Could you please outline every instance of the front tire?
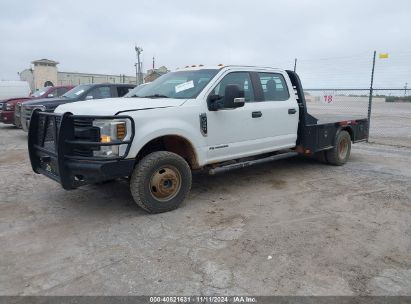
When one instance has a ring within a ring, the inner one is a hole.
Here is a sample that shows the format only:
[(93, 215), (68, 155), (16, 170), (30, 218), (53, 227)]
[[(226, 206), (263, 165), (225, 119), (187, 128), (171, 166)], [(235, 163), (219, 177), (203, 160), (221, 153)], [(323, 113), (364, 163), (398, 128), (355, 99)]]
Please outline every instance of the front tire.
[(333, 165), (340, 166), (346, 163), (348, 160), (350, 156), (351, 146), (351, 138), (348, 132), (343, 130), (338, 133), (336, 137), (335, 144), (334, 148), (331, 149), (326, 151), (326, 158), (328, 162), (329, 163)]
[(175, 153), (164, 151), (158, 152), (154, 152), (144, 157), (136, 166), (130, 180), (130, 190), (135, 202), (143, 209), (150, 213), (161, 213), (177, 209), (187, 196), (191, 188), (192, 178), (190, 167), (184, 159)]

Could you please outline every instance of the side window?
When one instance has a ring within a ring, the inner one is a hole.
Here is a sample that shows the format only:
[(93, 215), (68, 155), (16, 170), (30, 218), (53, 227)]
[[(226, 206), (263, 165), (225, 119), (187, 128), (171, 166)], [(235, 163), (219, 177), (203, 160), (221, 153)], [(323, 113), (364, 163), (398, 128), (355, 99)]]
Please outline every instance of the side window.
[(111, 88), (107, 86), (106, 87), (102, 86), (104, 87), (98, 87), (91, 90), (87, 95), (88, 96), (92, 96), (92, 99), (100, 99), (113, 97), (111, 95)]
[(252, 85), (250, 77), (248, 72), (233, 72), (226, 75), (214, 89), (213, 94), (223, 97), (225, 93), (225, 87), (232, 84), (237, 85), (240, 89), (244, 91), (245, 102), (254, 101), (254, 94)]
[(55, 96), (61, 96), (67, 92), (68, 90), (68, 88), (62, 87), (63, 88), (58, 88), (52, 93), (55, 94), (57, 95)]
[(289, 99), (289, 94), (288, 90), (287, 85), (284, 78), (281, 74), (273, 73), (258, 73), (261, 85), (263, 90), (264, 96), (264, 101), (283, 101)]
[(121, 97), (128, 93), (132, 88), (130, 87), (117, 87), (117, 96), (120, 97)]

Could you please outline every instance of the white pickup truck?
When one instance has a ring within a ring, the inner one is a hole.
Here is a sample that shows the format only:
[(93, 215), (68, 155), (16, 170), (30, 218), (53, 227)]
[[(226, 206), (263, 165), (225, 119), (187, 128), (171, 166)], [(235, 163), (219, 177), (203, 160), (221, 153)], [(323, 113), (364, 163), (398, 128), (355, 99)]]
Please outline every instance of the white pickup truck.
[(308, 155), (321, 154), (326, 161), (334, 165), (343, 165), (350, 156), (351, 143), (366, 140), (368, 132), (368, 122), (366, 118), (314, 117), (307, 112), (303, 90), (298, 75), (293, 72), (272, 68), (242, 66), (210, 67), (199, 66), (183, 69), (168, 73), (122, 98), (75, 102), (59, 106), (54, 113), (33, 112), (29, 132), (29, 153), (33, 170), (57, 181), (66, 189), (73, 189), (83, 185), (124, 177), (129, 178), (131, 193), (136, 203), (148, 212), (157, 213), (175, 209), (183, 202), (190, 190), (192, 170), (206, 170), (211, 174), (301, 154)]

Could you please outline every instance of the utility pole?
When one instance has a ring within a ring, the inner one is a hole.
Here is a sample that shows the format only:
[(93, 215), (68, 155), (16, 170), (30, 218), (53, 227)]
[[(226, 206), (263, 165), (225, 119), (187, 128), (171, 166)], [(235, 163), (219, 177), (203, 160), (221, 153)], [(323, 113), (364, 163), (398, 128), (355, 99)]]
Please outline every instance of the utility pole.
[(296, 72), (297, 58), (295, 58), (294, 63), (294, 72)]
[(371, 79), (369, 95), (368, 115), (368, 127), (367, 142), (369, 141), (370, 127), (371, 113), (372, 105), (373, 87), (374, 75), (375, 67), (376, 55), (376, 51), (374, 51), (373, 56), (373, 62), (371, 75)]
[(407, 94), (407, 90), (408, 84), (406, 81), (404, 88), (404, 95), (406, 98)]
[(140, 59), (140, 56), (143, 51), (143, 50), (141, 47), (135, 46), (136, 56), (137, 56), (136, 71), (136, 79), (137, 77), (136, 81), (137, 85), (139, 85), (143, 83), (142, 78), (142, 67)]

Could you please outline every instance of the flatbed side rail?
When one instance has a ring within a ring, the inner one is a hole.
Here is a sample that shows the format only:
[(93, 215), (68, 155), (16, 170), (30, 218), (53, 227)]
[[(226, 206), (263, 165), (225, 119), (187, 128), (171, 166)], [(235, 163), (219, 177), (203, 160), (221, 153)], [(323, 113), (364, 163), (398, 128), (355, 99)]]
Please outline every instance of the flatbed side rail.
[[(45, 175), (50, 178), (58, 182), (66, 189), (71, 189), (76, 188), (76, 182), (66, 165), (68, 161), (73, 160), (84, 162), (97, 161), (95, 162), (107, 163), (124, 159), (127, 155), (129, 151), (134, 137), (135, 131), (134, 121), (128, 116), (97, 116), (75, 115), (68, 113), (63, 114), (42, 112), (36, 109), (32, 114), (28, 137), (28, 150), (32, 168), (34, 172)], [(119, 140), (108, 143), (100, 141), (100, 132), (98, 127), (93, 126), (92, 122), (97, 119), (115, 119), (130, 120), (131, 132), (127, 139), (122, 141)], [(125, 151), (123, 155), (114, 157), (94, 156), (93, 151), (99, 150), (102, 146), (126, 146)], [(84, 131), (88, 134), (94, 134), (89, 138), (79, 138), (78, 131)]]

